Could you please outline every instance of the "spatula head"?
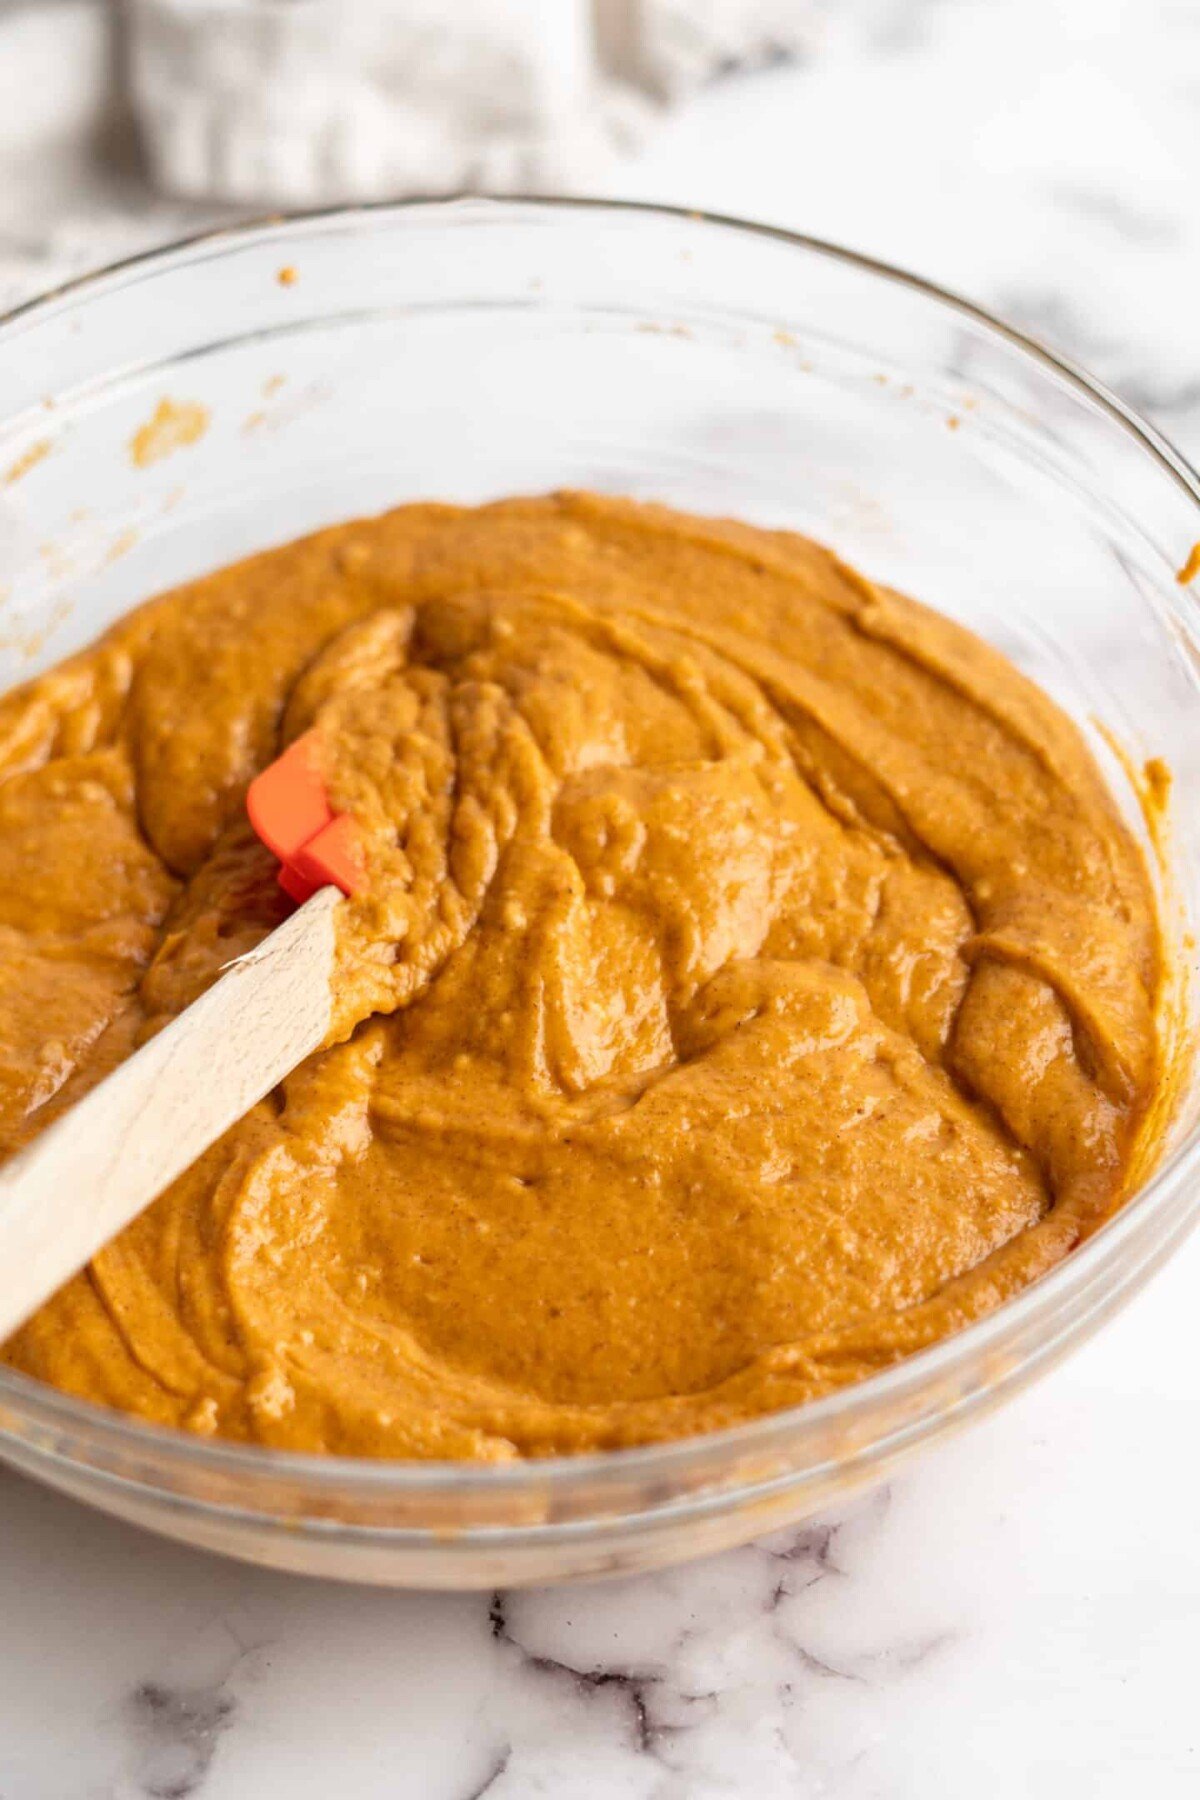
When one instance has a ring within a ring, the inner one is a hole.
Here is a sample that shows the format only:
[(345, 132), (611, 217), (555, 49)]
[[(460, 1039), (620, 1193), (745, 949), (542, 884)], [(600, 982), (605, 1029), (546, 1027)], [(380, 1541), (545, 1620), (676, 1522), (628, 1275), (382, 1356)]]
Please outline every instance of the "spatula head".
[(314, 728), (300, 737), (250, 784), (246, 798), (247, 812), (256, 834), (281, 862), (280, 886), (299, 905), (325, 885), (336, 885), (344, 894), (353, 894), (365, 878), (359, 829), (350, 815), (335, 815), (330, 805), (321, 767), (319, 734)]

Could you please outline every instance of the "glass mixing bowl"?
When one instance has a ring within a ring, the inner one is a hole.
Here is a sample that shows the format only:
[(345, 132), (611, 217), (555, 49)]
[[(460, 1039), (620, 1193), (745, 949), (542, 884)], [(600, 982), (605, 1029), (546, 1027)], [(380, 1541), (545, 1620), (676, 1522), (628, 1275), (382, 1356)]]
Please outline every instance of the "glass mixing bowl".
[[(177, 581), (325, 523), (422, 496), (466, 501), (568, 485), (642, 496), (812, 533), (877, 577), (940, 607), (994, 642), (1077, 717), (1142, 838), (1138, 770), (1160, 755), (1176, 773), (1168, 874), (1158, 871), (1165, 929), (1175, 952), (1174, 1030), (1190, 1040), (1198, 1003), (1186, 980), (1200, 898), (1196, 599), (1174, 578), (1200, 528), (1200, 483), (1164, 439), (1076, 369), (930, 284), (822, 243), (725, 219), (618, 204), (467, 200), (337, 212), (223, 232), (108, 271), (13, 314), (0, 335), (0, 687), (84, 645), (127, 607)], [(994, 1315), (851, 1391), (729, 1431), (657, 1447), (508, 1466), (391, 1463), (268, 1452), (149, 1427), (0, 1371), (0, 1456), (88, 1503), (190, 1542), (276, 1566), (378, 1582), (466, 1588), (628, 1571), (722, 1547), (808, 1515), (1016, 1391), (1097, 1328), (1177, 1245), (1196, 1212), (1200, 1086), (1184, 1080), (1158, 1165), (1126, 1208), (1060, 1267)]]

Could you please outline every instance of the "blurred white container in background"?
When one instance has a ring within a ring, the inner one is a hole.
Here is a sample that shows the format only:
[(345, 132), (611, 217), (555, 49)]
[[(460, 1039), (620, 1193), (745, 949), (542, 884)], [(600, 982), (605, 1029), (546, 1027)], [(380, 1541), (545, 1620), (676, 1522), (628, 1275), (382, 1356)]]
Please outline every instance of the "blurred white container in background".
[(308, 204), (462, 188), (556, 191), (588, 180), (641, 134), (653, 113), (646, 97), (673, 99), (719, 69), (795, 53), (808, 41), (817, 0), (455, 0), (126, 0), (132, 97), (154, 176), (161, 188), (178, 195), (240, 203)]

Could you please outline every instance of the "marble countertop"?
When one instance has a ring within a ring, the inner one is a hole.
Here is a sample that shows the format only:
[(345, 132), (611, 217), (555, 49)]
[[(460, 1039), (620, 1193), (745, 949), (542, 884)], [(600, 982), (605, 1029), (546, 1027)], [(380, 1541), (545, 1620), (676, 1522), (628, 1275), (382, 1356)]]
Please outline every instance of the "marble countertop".
[[(0, 1795), (5, 1800), (266, 1800), (409, 1800), (926, 1800), (969, 1793), (991, 1800), (1124, 1800), (1135, 1787), (1161, 1800), (1200, 1792), (1200, 1716), (1194, 1688), (1200, 1605), (1194, 1315), (1200, 1237), (1097, 1340), (1017, 1402), (834, 1518), (697, 1565), (609, 1586), (493, 1595), (433, 1596), (352, 1589), (252, 1570), (153, 1540), (0, 1472)], [(1071, 352), (1200, 455), (1200, 351), (1193, 322), (1200, 260), (1200, 7), (1176, 0), (828, 0), (825, 34), (809, 64), (726, 81), (667, 119), (639, 157), (597, 177), (597, 189), (745, 213), (841, 240), (944, 280)], [(0, 302), (204, 221), (204, 214), (149, 197), (130, 163), (97, 164), (72, 136), (5, 144), (0, 129)]]

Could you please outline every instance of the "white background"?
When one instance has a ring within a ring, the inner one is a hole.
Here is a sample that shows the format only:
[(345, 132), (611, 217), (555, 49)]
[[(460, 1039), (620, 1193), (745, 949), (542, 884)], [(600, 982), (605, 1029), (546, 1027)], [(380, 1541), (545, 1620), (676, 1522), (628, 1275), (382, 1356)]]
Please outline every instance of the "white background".
[[(250, 1571), (158, 1543), (0, 1474), (0, 1796), (7, 1800), (126, 1800), (147, 1796), (490, 1800), (750, 1797), (849, 1800), (1190, 1798), (1200, 1790), (1200, 1715), (1196, 1687), (1200, 1581), (1195, 1318), (1200, 1242), (1196, 1240), (1093, 1345), (1007, 1411), (926, 1460), (828, 1529), (617, 1587), (508, 1596), (495, 1633), (487, 1596), (431, 1597), (361, 1591)], [(1072, 352), (1155, 418), (1187, 450), (1200, 454), (1200, 187), (1200, 5), (1182, 0), (851, 0), (834, 7), (810, 64), (722, 82), (661, 123), (638, 160), (598, 173), (594, 188), (742, 213), (829, 236), (940, 278)], [(44, 133), (0, 140), (0, 300), (195, 223), (199, 214), (150, 198), (131, 163), (101, 164), (76, 135), (91, 105), (83, 64), (63, 60), (40, 112)], [(76, 6), (62, 7), (72, 57), (82, 55)], [(2, 80), (18, 66), (0, 34)]]

